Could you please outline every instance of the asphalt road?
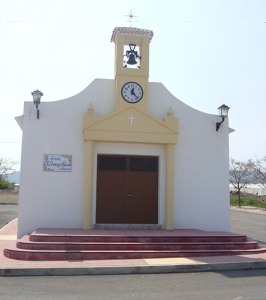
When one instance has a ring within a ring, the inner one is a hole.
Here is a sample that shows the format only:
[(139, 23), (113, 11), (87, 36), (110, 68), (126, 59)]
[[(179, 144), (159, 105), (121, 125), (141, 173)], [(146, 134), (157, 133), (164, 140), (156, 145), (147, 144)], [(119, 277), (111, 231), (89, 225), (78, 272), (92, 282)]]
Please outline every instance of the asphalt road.
[(237, 233), (244, 234), (253, 239), (258, 241), (260, 245), (266, 247), (266, 215), (251, 213), (240, 211), (231, 210), (231, 217), (230, 215), (231, 223), (231, 231)]
[(232, 271), (217, 273), (208, 272), (204, 273), (162, 274), (137, 275), (91, 276), (45, 277), (16, 277), (12, 278), (8, 277), (0, 277), (0, 299), (11, 300), (21, 299), (34, 300), (51, 299), (62, 300), (85, 299), (102, 300), (106, 299), (111, 300), (124, 300), (128, 299), (145, 300), (162, 300), (166, 299), (195, 300), (205, 300), (216, 299), (223, 300), (266, 299), (266, 291), (265, 287), (266, 269), (262, 270)]
[(18, 214), (18, 205), (0, 205), (0, 229), (12, 220), (16, 218), (17, 218)]

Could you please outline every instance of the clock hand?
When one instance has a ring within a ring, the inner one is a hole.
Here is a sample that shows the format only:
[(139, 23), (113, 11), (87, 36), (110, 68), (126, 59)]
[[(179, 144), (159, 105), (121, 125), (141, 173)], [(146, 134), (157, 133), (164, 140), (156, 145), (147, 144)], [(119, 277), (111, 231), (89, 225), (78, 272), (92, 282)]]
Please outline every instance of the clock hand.
[(131, 95), (134, 95), (138, 100), (138, 96), (135, 94), (134, 90), (134, 86), (131, 90)]

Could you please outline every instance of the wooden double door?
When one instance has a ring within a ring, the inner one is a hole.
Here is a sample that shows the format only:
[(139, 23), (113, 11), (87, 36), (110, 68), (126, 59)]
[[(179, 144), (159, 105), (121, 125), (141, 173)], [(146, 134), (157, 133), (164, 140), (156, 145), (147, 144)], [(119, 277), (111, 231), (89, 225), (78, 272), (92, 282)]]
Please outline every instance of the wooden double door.
[(98, 155), (97, 168), (96, 223), (101, 224), (158, 224), (158, 157), (154, 156), (135, 156), (113, 155)]

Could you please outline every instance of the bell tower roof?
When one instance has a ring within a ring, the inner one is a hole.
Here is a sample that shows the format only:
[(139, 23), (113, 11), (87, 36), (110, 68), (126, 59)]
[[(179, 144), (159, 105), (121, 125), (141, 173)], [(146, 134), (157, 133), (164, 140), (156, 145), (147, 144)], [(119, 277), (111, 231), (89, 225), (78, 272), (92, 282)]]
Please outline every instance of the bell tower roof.
[(111, 42), (114, 42), (116, 34), (126, 34), (133, 35), (148, 36), (150, 39), (151, 42), (153, 35), (154, 35), (152, 30), (143, 29), (134, 27), (115, 27), (112, 34), (111, 38)]

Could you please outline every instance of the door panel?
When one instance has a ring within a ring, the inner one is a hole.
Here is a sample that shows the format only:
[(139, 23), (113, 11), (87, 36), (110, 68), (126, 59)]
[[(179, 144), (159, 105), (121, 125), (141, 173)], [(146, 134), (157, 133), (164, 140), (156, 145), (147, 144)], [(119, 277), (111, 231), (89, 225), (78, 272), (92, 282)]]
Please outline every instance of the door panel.
[(129, 173), (130, 181), (129, 191), (131, 195), (130, 207), (131, 205), (131, 214), (129, 217), (129, 222), (139, 224), (158, 224), (158, 202), (157, 175), (149, 172), (133, 172)]
[(98, 155), (97, 187), (96, 218), (96, 223), (139, 224), (158, 224), (158, 157), (124, 156), (114, 156)]
[(125, 223), (126, 219), (122, 212), (126, 209), (125, 206), (126, 204), (124, 200), (127, 194), (126, 187), (126, 179), (125, 172), (121, 171), (102, 171), (98, 173), (97, 184), (97, 198), (96, 219), (96, 223)]

